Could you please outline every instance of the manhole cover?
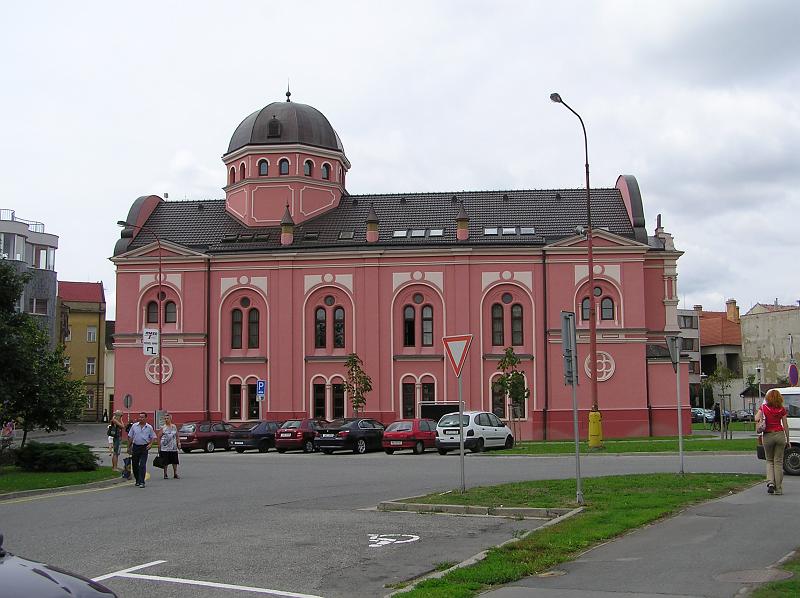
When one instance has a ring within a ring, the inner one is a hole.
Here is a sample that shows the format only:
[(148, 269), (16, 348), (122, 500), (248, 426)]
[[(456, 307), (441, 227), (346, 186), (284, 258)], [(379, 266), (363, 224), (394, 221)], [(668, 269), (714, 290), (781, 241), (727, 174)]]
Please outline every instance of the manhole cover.
[(718, 575), (714, 577), (717, 581), (728, 582), (751, 583), (763, 583), (781, 580), (793, 577), (793, 573), (778, 569), (760, 569), (756, 570), (752, 570), (734, 571)]
[(543, 578), (549, 577), (562, 576), (566, 574), (566, 571), (562, 570), (551, 570), (546, 572), (545, 572), (538, 575), (538, 577), (545, 577)]

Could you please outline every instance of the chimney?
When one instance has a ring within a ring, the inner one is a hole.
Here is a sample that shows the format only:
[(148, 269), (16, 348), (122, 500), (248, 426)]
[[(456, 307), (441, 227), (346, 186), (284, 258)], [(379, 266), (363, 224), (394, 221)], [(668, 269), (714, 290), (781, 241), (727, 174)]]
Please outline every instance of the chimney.
[(693, 310), (696, 312), (702, 312), (702, 305), (698, 304), (693, 306)]
[(369, 243), (374, 243), (378, 241), (379, 235), (378, 227), (379, 221), (374, 209), (373, 202), (370, 206), (366, 221), (367, 226), (366, 235), (366, 241)]
[(456, 217), (457, 229), (457, 240), (464, 241), (469, 238), (469, 231), (468, 226), (469, 222), (469, 218), (465, 210), (463, 200), (460, 203), (460, 208)]
[(726, 303), (726, 314), (727, 320), (735, 323), (739, 323), (739, 309), (737, 305), (735, 299), (729, 299)]
[(290, 213), (288, 204), (287, 203), (284, 215), (280, 222), (281, 226), (281, 245), (291, 245), (293, 242), (293, 237), (295, 224)]

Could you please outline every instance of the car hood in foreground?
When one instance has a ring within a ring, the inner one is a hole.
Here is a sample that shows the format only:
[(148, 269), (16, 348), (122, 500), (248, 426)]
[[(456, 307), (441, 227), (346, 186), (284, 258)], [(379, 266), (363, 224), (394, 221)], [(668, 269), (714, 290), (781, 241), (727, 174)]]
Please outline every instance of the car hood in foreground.
[(79, 575), (71, 573), (56, 567), (18, 557), (6, 552), (0, 559), (0, 592), (4, 596), (27, 596), (39, 598), (114, 598), (116, 594), (104, 586)]

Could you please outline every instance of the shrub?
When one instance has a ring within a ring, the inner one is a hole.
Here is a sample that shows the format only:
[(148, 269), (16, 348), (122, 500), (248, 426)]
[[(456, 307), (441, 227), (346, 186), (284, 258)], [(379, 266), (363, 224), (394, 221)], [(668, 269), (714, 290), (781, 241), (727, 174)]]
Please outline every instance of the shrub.
[(91, 452), (90, 446), (83, 444), (57, 443), (40, 443), (33, 441), (16, 450), (16, 465), (25, 471), (56, 472), (88, 471), (97, 469), (99, 458)]

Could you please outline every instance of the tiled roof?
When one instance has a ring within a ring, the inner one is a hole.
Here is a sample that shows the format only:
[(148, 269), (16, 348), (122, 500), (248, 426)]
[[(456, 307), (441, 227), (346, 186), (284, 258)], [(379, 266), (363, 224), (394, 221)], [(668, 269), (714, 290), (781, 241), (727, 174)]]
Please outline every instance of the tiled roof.
[[(586, 224), (586, 189), (562, 189), (558, 190), (534, 190), (422, 193), (343, 196), (338, 207), (295, 227), (293, 245), (280, 246), (280, 226), (256, 228), (247, 227), (225, 211), (225, 200), (161, 202), (145, 224), (164, 240), (211, 253), (224, 253), (242, 251), (272, 251), (335, 250), (366, 247), (366, 222), (372, 204), (379, 221), (379, 240), (367, 246), (380, 249), (456, 246), (519, 246), (544, 245), (575, 234), (575, 226)], [(634, 232), (619, 189), (592, 189), (592, 225), (633, 240)], [(469, 239), (460, 243), (456, 237), (456, 219), (462, 199), (469, 218)], [(151, 232), (143, 229), (129, 245), (128, 251), (154, 241)], [(497, 235), (490, 236), (483, 234), (486, 227), (499, 227)], [(502, 234), (502, 227), (516, 227), (515, 234)], [(431, 229), (442, 229), (442, 236), (430, 236)], [(352, 238), (339, 239), (342, 232), (352, 232)], [(404, 237), (395, 236), (395, 231), (408, 230)], [(412, 230), (425, 231), (422, 236), (413, 236)], [(533, 227), (533, 233), (522, 231), (522, 227)]]
[(741, 328), (739, 322), (733, 322), (728, 319), (726, 312), (717, 312), (703, 311), (700, 315), (700, 341), (701, 347), (728, 345), (741, 346), (742, 342), (741, 337)]
[(756, 303), (745, 315), (755, 314), (769, 312), (781, 312), (786, 311), (799, 310), (800, 307), (793, 305), (784, 305), (768, 304)]
[(105, 302), (103, 287), (103, 283), (58, 281), (58, 297), (64, 301), (103, 303)]

